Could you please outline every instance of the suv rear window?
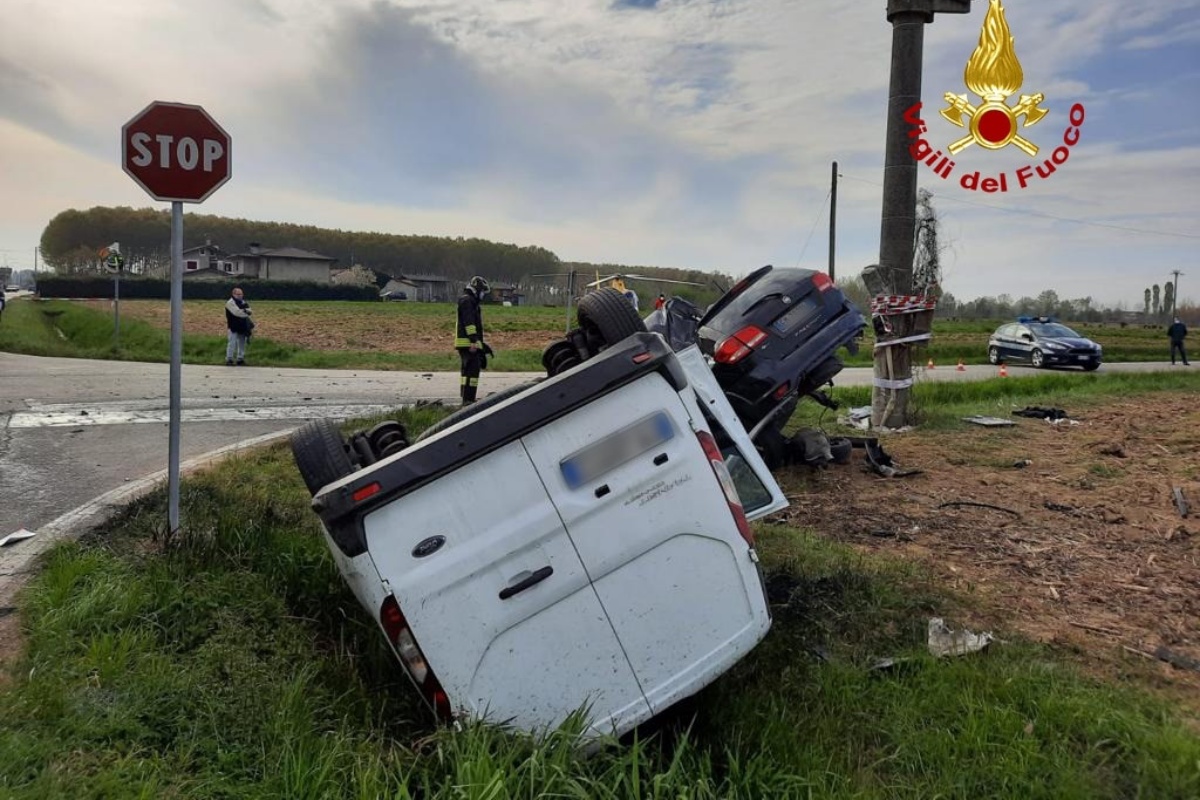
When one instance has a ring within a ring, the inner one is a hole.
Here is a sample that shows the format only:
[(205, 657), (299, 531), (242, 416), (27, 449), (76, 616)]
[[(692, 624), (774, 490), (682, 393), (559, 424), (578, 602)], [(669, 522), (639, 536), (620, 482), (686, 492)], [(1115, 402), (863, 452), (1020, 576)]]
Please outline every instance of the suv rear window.
[[(786, 268), (782, 269), (773, 269), (748, 286), (725, 306), (718, 311), (723, 314), (730, 313), (741, 317), (755, 302), (772, 295), (795, 295), (802, 282), (809, 280), (814, 273), (812, 270)], [(751, 285), (755, 291), (749, 291)]]

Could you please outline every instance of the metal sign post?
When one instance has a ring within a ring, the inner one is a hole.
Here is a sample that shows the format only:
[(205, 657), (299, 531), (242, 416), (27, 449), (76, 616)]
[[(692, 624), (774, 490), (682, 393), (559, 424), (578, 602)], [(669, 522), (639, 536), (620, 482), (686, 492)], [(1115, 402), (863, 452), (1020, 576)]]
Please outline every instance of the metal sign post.
[(119, 311), (120, 293), (120, 278), (123, 270), (124, 260), (120, 253), (114, 251), (107, 256), (105, 265), (114, 275), (114, 349), (119, 351), (120, 343), (120, 316)]
[(231, 138), (200, 106), (154, 101), (122, 127), (122, 168), (156, 200), (171, 202), (171, 329), (169, 383), (168, 521), (169, 535), (178, 532), (180, 525), (180, 447), (182, 347), (183, 202), (202, 202), (231, 177)]
[(168, 527), (172, 534), (180, 528), (180, 495), (179, 491), (180, 471), (182, 321), (183, 225), (183, 215), (182, 202), (176, 201), (172, 203), (171, 228), (171, 260), (170, 305), (171, 321), (170, 340), (169, 401)]

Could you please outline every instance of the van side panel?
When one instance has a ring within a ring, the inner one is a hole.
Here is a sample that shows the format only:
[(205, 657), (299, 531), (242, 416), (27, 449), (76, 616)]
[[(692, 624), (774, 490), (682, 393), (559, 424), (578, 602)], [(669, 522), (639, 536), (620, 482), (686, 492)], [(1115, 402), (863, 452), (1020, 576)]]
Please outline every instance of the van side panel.
[[(364, 521), (369, 554), (382, 578), (390, 585), (419, 645), (455, 708), (531, 730), (555, 726), (588, 700), (609, 715), (594, 722), (603, 731), (626, 716), (643, 717), (649, 710), (580, 560), (522, 444), (518, 440), (372, 512)], [(499, 594), (548, 566), (553, 571), (547, 578), (503, 600)], [(434, 536), (445, 536), (445, 544), (432, 552), (418, 557), (415, 547)], [(579, 686), (595, 687), (590, 699), (579, 694)]]
[[(558, 420), (523, 439), (604, 606), (648, 701), (656, 712), (710, 682), (765, 635), (769, 622), (757, 569), (694, 431), (692, 415), (679, 395), (660, 379), (650, 375), (617, 394), (599, 398), (589, 406), (589, 427), (573, 426), (570, 419)], [(675, 434), (639, 455), (584, 482), (572, 481), (570, 453), (583, 460), (649, 413), (668, 415)]]

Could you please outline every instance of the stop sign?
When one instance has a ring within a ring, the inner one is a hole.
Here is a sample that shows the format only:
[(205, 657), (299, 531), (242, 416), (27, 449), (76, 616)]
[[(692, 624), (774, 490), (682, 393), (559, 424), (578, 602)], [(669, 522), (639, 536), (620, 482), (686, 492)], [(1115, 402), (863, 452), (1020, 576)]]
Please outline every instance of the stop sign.
[(154, 101), (122, 127), (122, 165), (124, 170), (155, 199), (162, 201), (201, 202), (231, 177), (231, 138), (200, 106)]

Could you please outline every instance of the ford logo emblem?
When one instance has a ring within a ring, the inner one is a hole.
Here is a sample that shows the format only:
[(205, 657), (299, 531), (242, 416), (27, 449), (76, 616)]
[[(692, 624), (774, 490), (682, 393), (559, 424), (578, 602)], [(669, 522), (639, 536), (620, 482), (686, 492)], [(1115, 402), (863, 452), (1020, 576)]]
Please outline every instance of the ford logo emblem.
[(446, 537), (441, 535), (436, 535), (425, 539), (416, 545), (411, 552), (413, 558), (424, 558), (438, 551), (446, 543)]

